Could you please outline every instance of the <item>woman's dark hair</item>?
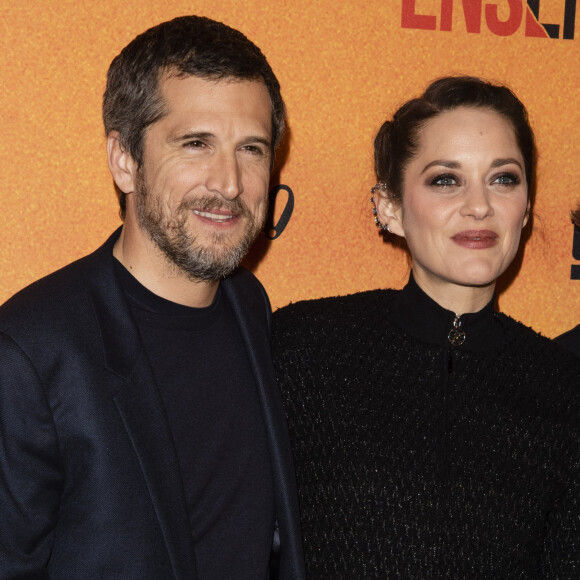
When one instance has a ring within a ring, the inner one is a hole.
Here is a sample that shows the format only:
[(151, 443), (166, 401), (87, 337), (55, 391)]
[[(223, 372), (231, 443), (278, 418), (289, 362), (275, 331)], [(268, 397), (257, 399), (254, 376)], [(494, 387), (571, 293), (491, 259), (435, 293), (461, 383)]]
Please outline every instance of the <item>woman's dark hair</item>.
[(460, 76), (442, 78), (431, 83), (421, 97), (406, 102), (395, 114), (392, 121), (386, 121), (379, 130), (374, 143), (375, 170), (378, 181), (386, 183), (389, 199), (400, 203), (402, 196), (404, 172), (408, 164), (417, 152), (420, 131), (426, 122), (445, 112), (461, 107), (488, 109), (497, 113), (509, 121), (514, 130), (517, 143), (524, 160), (529, 200), (532, 205), (533, 187), (536, 157), (534, 135), (529, 123), (526, 108), (508, 87), (488, 82), (476, 77)]
[[(118, 131), (120, 143), (140, 167), (143, 157), (143, 140), (147, 127), (162, 118), (166, 113), (159, 89), (159, 81), (164, 73), (180, 76), (190, 75), (213, 80), (225, 79), (260, 80), (264, 82), (270, 97), (272, 109), (272, 151), (278, 144), (284, 131), (286, 114), (279, 83), (265, 57), (258, 47), (240, 32), (224, 24), (204, 17), (194, 16), (183, 16), (160, 24), (142, 33), (129, 43), (111, 63), (107, 77), (107, 84), (103, 99), (103, 118), (106, 136), (112, 131)], [(118, 192), (122, 218), (125, 210), (125, 196)]]

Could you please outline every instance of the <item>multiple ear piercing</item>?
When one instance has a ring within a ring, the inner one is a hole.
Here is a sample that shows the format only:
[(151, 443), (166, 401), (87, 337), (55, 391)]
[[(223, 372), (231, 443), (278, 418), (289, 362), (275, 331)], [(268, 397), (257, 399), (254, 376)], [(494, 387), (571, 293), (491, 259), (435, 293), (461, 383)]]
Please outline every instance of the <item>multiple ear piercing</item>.
[(379, 182), (371, 188), (371, 194), (370, 201), (372, 205), (372, 211), (374, 218), (375, 223), (381, 231), (386, 231), (390, 233), (390, 230), (388, 224), (382, 224), (378, 216), (377, 208), (375, 202), (374, 195), (379, 191), (387, 192), (387, 184), (384, 182)]

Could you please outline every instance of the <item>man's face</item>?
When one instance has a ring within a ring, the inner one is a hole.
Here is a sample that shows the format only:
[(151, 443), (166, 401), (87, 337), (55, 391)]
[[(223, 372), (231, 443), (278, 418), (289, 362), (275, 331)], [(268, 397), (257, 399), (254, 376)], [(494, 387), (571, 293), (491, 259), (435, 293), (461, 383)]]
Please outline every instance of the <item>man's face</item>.
[(267, 210), (267, 201), (271, 162), (271, 102), (264, 82), (227, 79), (215, 81), (192, 76), (170, 77), (160, 79), (160, 89), (167, 114), (159, 121), (150, 126), (145, 134), (143, 161), (135, 180), (135, 209), (139, 225), (167, 258), (192, 280), (216, 280), (230, 273), (240, 262), (263, 226)]

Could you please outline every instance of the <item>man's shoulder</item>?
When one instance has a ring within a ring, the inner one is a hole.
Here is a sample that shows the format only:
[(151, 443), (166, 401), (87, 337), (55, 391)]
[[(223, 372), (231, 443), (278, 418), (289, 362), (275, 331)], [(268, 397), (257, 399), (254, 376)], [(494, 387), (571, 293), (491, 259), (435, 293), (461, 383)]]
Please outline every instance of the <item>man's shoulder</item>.
[(27, 303), (38, 300), (53, 300), (57, 294), (73, 292), (78, 288), (77, 282), (81, 281), (88, 262), (90, 263), (91, 256), (85, 256), (33, 282), (16, 293), (3, 305), (0, 308), (3, 312), (5, 308), (14, 304)]
[(261, 283), (255, 275), (244, 267), (240, 266), (233, 271), (233, 273), (223, 280), (223, 284), (226, 291), (230, 297), (235, 296), (237, 300), (249, 306), (251, 304), (266, 303), (269, 309), (270, 303), (266, 292)]
[(247, 287), (255, 290), (259, 289), (263, 290), (262, 285), (256, 276), (249, 270), (242, 266), (238, 266), (233, 273), (228, 276), (225, 280), (233, 285), (237, 287)]
[(86, 308), (87, 286), (96, 273), (102, 266), (108, 242), (94, 252), (73, 262), (46, 276), (36, 281), (19, 291), (0, 307), (0, 330), (6, 332), (15, 331), (22, 328), (30, 328), (38, 323), (47, 324), (54, 324), (65, 321), (81, 309)]

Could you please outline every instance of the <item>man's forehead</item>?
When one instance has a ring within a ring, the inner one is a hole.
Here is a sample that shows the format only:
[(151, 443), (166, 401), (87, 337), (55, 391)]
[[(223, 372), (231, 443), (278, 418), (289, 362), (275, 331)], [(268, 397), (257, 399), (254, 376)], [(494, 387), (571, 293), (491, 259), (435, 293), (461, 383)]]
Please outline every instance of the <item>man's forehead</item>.
[(233, 78), (210, 79), (193, 75), (173, 75), (164, 76), (159, 85), (163, 114), (155, 122), (148, 126), (144, 136), (146, 140), (153, 137), (176, 142), (186, 136), (206, 134), (222, 139), (238, 141), (257, 140), (272, 146), (272, 109), (269, 94), (263, 81)]
[(161, 72), (159, 77), (158, 86), (161, 93), (165, 94), (173, 88), (189, 84), (193, 90), (196, 88), (211, 91), (219, 92), (226, 88), (247, 87), (245, 86), (260, 87), (268, 96), (270, 102), (270, 96), (266, 85), (264, 81), (260, 76), (253, 78), (242, 78), (234, 76), (222, 76), (216, 77), (209, 75), (190, 74), (181, 72), (173, 68)]
[(240, 122), (263, 125), (270, 133), (272, 126), (272, 108), (269, 94), (265, 84), (260, 80), (250, 80), (227, 77), (222, 79), (208, 79), (194, 75), (178, 76), (168, 76), (162, 80), (159, 87), (164, 111), (164, 117), (177, 115), (189, 117), (202, 116), (221, 116), (225, 118), (235, 118)]

